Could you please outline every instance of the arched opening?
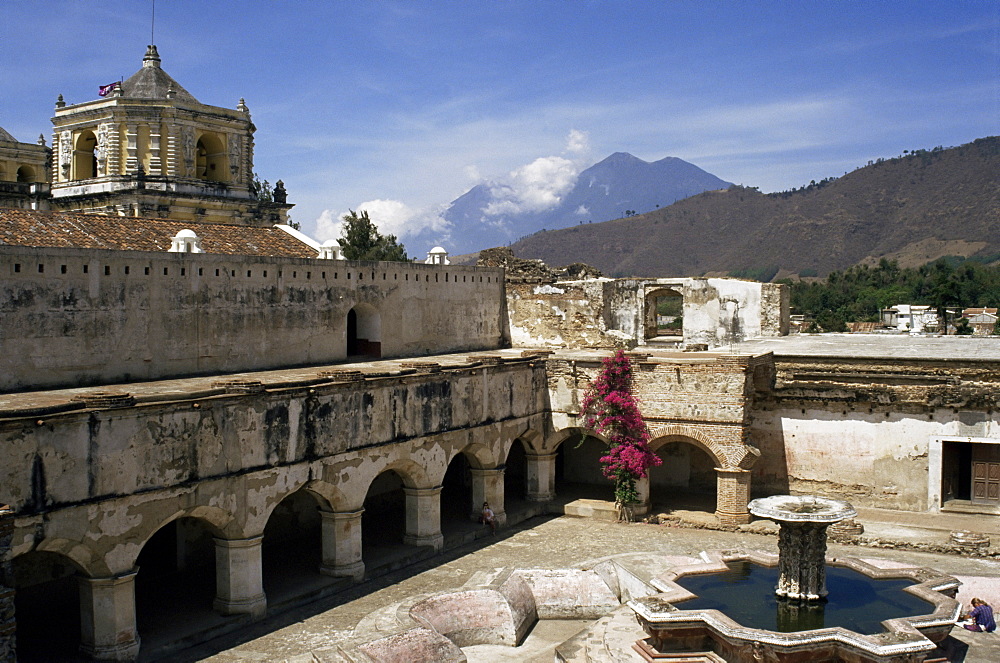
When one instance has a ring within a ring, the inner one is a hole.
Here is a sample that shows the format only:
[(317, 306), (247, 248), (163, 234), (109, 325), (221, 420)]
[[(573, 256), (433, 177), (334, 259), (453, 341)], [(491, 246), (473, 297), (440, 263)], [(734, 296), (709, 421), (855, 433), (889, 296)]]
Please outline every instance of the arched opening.
[(271, 607), (294, 597), (315, 586), (329, 584), (332, 580), (318, 571), (322, 561), (322, 525), (320, 513), (321, 503), (313, 493), (303, 488), (284, 498), (273, 510), (264, 529), (262, 545), (262, 567), (264, 591)]
[(177, 647), (177, 642), (187, 634), (199, 632), (225, 619), (214, 611), (213, 604), (216, 593), (215, 563), (216, 559), (214, 537), (218, 534), (205, 521), (191, 517), (181, 517), (163, 526), (145, 543), (136, 560), (135, 600), (137, 629), (142, 641), (142, 648), (145, 653), (169, 651)]
[(516, 508), (516, 503), (526, 501), (527, 491), (527, 460), (524, 443), (521, 439), (515, 439), (511, 445), (505, 462), (504, 483), (504, 492), (507, 512), (509, 519), (512, 508)]
[(469, 524), (475, 522), (478, 511), (477, 507), (482, 507), (473, 503), (473, 487), (472, 466), (465, 453), (458, 453), (451, 461), (444, 476), (440, 498), (440, 513), (442, 534), (448, 535), (471, 529)]
[(581, 429), (566, 430), (566, 437), (560, 444), (557, 450), (555, 488), (561, 499), (580, 499), (613, 500), (613, 483), (603, 475), (600, 458), (607, 453), (608, 446), (605, 441)]
[(23, 165), (18, 168), (16, 175), (16, 181), (22, 183), (30, 183), (35, 181), (35, 170), (31, 166)]
[(406, 525), (406, 498), (403, 479), (396, 471), (388, 470), (378, 475), (370, 484), (364, 503), (364, 512), (362, 518), (362, 558), (369, 573), (378, 568), (385, 566), (406, 555), (413, 547), (403, 544)]
[(381, 325), (379, 313), (373, 306), (366, 304), (358, 304), (349, 311), (347, 317), (347, 340), (346, 353), (348, 357), (381, 358)]
[(58, 553), (34, 551), (15, 557), (12, 563), (15, 594), (16, 642), (18, 661), (45, 661), (76, 660), (79, 656), (81, 624), (80, 616), (79, 569), (70, 559)]
[(195, 169), (196, 177), (203, 180), (221, 182), (229, 181), (229, 172), (224, 140), (218, 135), (206, 133), (198, 139), (196, 147), (196, 165)]
[(660, 288), (647, 293), (645, 304), (645, 331), (646, 339), (656, 339), (662, 343), (681, 345), (683, 338), (683, 296), (677, 290), (669, 288)]
[(97, 142), (96, 137), (93, 131), (87, 130), (77, 135), (75, 147), (73, 155), (73, 180), (79, 180), (93, 178), (97, 176), (97, 162), (95, 153)]
[(656, 513), (678, 510), (688, 510), (714, 512), (716, 508), (717, 478), (716, 463), (712, 456), (697, 445), (687, 441), (675, 439), (663, 444), (654, 450), (663, 462), (658, 466), (652, 467), (649, 474), (651, 510)]

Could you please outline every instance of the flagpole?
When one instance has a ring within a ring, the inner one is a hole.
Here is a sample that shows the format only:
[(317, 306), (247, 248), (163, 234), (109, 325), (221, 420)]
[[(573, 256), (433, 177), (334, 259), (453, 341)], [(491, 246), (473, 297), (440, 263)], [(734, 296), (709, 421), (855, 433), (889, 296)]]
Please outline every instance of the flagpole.
[(151, 11), (151, 34), (150, 43), (151, 45), (155, 44), (154, 34), (155, 22), (155, 0), (151, 0), (152, 4)]

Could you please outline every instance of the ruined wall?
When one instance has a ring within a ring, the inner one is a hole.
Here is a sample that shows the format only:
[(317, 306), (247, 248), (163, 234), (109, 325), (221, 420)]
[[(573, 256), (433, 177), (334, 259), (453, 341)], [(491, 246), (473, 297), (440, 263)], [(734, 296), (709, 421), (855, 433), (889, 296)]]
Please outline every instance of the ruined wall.
[(933, 454), (935, 440), (942, 438), (1000, 444), (1000, 364), (996, 362), (964, 362), (941, 360), (853, 360), (849, 358), (799, 358), (778, 358), (775, 391), (765, 394), (758, 391), (753, 408), (750, 440), (763, 454), (754, 469), (754, 489), (758, 495), (791, 492), (817, 493), (842, 498), (859, 505), (922, 511), (939, 508), (941, 459)]
[(607, 292), (614, 289), (614, 282), (606, 279), (549, 283), (507, 282), (507, 304), (510, 320), (510, 336), (513, 346), (537, 347), (610, 348), (626, 344), (621, 334), (608, 334), (609, 330), (617, 328), (608, 325), (609, 311)]
[(785, 335), (788, 331), (788, 286), (729, 279), (684, 279), (597, 279), (581, 281), (538, 282), (508, 282), (507, 297), (511, 328), (511, 340), (515, 346), (609, 349), (617, 347), (632, 348), (645, 342), (649, 325), (653, 324), (656, 293), (665, 289), (678, 293), (683, 297), (684, 346), (689, 347), (700, 345), (714, 348), (751, 338)]
[(514, 440), (529, 430), (544, 431), (546, 406), (544, 373), (540, 361), (519, 360), (494, 367), (471, 364), (434, 373), (405, 372), (351, 382), (269, 383), (263, 392), (238, 394), (172, 393), (167, 396), (178, 400), (153, 400), (115, 409), (65, 411), (73, 403), (57, 403), (25, 413), (3, 412), (0, 424), (0, 502), (8, 502), (18, 513), (14, 555), (41, 547), (69, 556), (94, 574), (128, 571), (145, 540), (181, 511), (206, 519), (223, 532), (244, 537), (260, 534), (273, 506), (306, 483), (330, 502), (330, 509), (359, 510), (373, 479), (386, 468), (396, 469), (409, 487), (440, 487), (448, 464), (457, 452), (470, 447), (481, 467), (501, 467)]
[(713, 348), (748, 339), (771, 336), (785, 335), (788, 331), (788, 303), (787, 286), (779, 284), (769, 284), (731, 279), (708, 278), (704, 279), (685, 279), (680, 291), (684, 298), (684, 342), (686, 346), (697, 344)]
[(190, 254), (154, 254), (137, 252), (0, 247), (0, 314), (2, 318), (3, 352), (0, 391), (121, 381), (327, 363), (346, 358), (347, 316), (352, 307), (364, 304), (377, 314), (382, 357), (405, 356), (495, 348), (505, 345), (508, 332), (504, 306), (502, 270), (490, 268)]

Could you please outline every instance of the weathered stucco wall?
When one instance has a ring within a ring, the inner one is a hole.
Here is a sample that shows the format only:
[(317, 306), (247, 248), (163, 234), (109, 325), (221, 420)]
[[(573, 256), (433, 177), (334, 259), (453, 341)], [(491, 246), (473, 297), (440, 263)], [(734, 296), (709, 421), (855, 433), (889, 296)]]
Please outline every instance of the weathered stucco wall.
[(761, 461), (754, 467), (754, 488), (758, 494), (794, 492), (818, 493), (850, 500), (859, 505), (922, 511), (939, 508), (942, 461), (934, 443), (941, 438), (987, 444), (1000, 444), (1000, 365), (996, 362), (965, 362), (942, 360), (868, 360), (845, 358), (779, 358), (774, 392), (758, 394), (753, 408), (750, 441), (762, 451)]
[(928, 485), (931, 480), (930, 445), (936, 437), (965, 438), (993, 438), (1000, 445), (1000, 418), (994, 416), (971, 425), (964, 424), (958, 414), (949, 409), (937, 409), (919, 417), (879, 409), (869, 413), (867, 406), (860, 411), (855, 408), (837, 409), (835, 404), (825, 408), (783, 408), (755, 414), (750, 441), (762, 451), (761, 461), (755, 466), (754, 487), (759, 494), (793, 492), (825, 495), (847, 500), (856, 505), (922, 511), (940, 506), (928, 503)]
[(611, 348), (621, 343), (621, 338), (608, 334), (609, 329), (615, 329), (607, 324), (606, 292), (614, 282), (604, 279), (548, 283), (526, 283), (508, 282), (507, 287), (507, 297), (510, 320), (510, 335), (513, 346), (532, 347), (564, 347)]
[(480, 366), (346, 382), (294, 386), (270, 385), (264, 392), (234, 395), (192, 394), (177, 401), (143, 403), (118, 409), (40, 412), (0, 420), (0, 503), (9, 503), (18, 514), (13, 545), (14, 556), (35, 549), (64, 553), (89, 573), (104, 574), (128, 571), (145, 541), (165, 523), (182, 514), (203, 518), (229, 537), (259, 536), (274, 506), (304, 485), (325, 499), (330, 510), (360, 510), (372, 481), (387, 468), (397, 471), (408, 488), (440, 487), (450, 460), (464, 450), (475, 467), (501, 468), (515, 439), (531, 431), (536, 438), (544, 434), (546, 402), (544, 372), (540, 362), (527, 360), (499, 366)]
[(713, 348), (748, 339), (788, 334), (788, 309), (787, 286), (729, 279), (710, 278), (706, 279), (685, 279), (680, 291), (684, 298), (684, 345), (703, 344)]
[(512, 341), (515, 346), (585, 348), (604, 349), (618, 347), (633, 348), (655, 334), (656, 296), (669, 290), (683, 296), (684, 346), (703, 345), (710, 349), (752, 338), (783, 335), (788, 333), (788, 286), (729, 279), (600, 279), (546, 283), (512, 282), (506, 286)]
[(137, 252), (0, 247), (0, 315), (2, 319), (3, 351), (0, 391), (121, 381), (327, 363), (347, 357), (347, 314), (356, 305), (375, 316), (382, 357), (405, 356), (496, 348), (506, 344), (508, 336), (502, 270), (490, 268), (190, 254), (154, 254)]

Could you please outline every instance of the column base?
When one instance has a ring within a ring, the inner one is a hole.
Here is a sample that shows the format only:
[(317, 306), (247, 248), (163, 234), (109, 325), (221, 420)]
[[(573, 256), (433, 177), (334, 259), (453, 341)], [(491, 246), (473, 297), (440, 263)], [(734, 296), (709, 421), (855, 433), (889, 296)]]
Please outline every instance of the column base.
[(263, 618), (266, 614), (267, 603), (265, 594), (257, 595), (259, 596), (238, 600), (227, 600), (216, 597), (213, 602), (213, 607), (216, 612), (223, 615), (231, 615), (248, 614), (255, 620)]
[(342, 577), (351, 578), (356, 581), (361, 581), (365, 573), (365, 563), (360, 561), (355, 563), (344, 565), (322, 565), (318, 568), (321, 574), (332, 577)]
[(554, 492), (549, 492), (547, 493), (528, 493), (526, 496), (526, 500), (530, 502), (547, 502), (553, 500), (556, 496)]
[(84, 656), (93, 660), (108, 661), (115, 661), (125, 663), (130, 663), (136, 660), (140, 649), (140, 639), (137, 635), (134, 641), (108, 646), (97, 646), (81, 645), (79, 650)]
[(722, 524), (731, 525), (739, 525), (751, 523), (752, 517), (749, 512), (739, 513), (723, 512), (717, 510), (714, 514)]
[(406, 535), (402, 538), (405, 545), (420, 546), (430, 546), (436, 551), (440, 551), (443, 547), (444, 538), (442, 534), (436, 534), (432, 535)]

